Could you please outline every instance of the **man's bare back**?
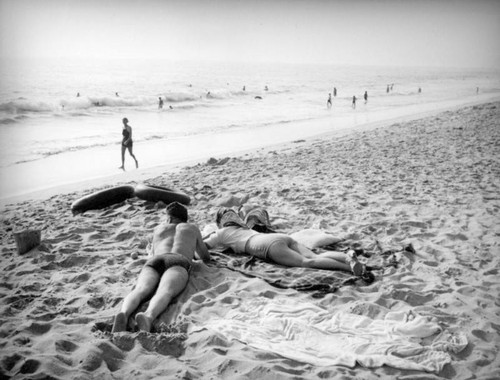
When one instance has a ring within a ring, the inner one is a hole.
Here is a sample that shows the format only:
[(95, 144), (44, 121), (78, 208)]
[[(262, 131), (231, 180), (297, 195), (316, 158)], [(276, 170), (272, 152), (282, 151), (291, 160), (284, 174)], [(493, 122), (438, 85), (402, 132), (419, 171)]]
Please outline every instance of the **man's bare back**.
[(174, 253), (182, 255), (191, 261), (195, 256), (195, 252), (197, 252), (199, 258), (205, 261), (209, 258), (208, 252), (203, 241), (201, 234), (197, 226), (190, 223), (163, 223), (155, 229), (153, 237), (153, 252), (155, 255), (160, 254), (165, 254)]
[(138, 312), (135, 317), (135, 322), (139, 329), (149, 332), (153, 322), (168, 306), (172, 300), (183, 291), (189, 281), (189, 272), (194, 258), (201, 259), (205, 262), (210, 261), (210, 255), (204, 243), (198, 227), (191, 223), (187, 223), (188, 217), (187, 209), (182, 205), (173, 201), (166, 209), (168, 217), (167, 222), (160, 224), (155, 230), (153, 236), (153, 257), (147, 260), (139, 275), (136, 286), (124, 299), (120, 312), (116, 315), (112, 329), (112, 333), (126, 331), (130, 316), (146, 298), (151, 297), (149, 304), (145, 312)]

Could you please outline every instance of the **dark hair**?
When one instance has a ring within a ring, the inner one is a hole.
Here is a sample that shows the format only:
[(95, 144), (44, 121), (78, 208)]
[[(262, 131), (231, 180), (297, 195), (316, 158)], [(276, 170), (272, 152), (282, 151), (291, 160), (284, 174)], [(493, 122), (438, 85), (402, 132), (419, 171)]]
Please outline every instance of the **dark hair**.
[(128, 123), (128, 119), (126, 118), (124, 118), (123, 117), (122, 122)]
[(188, 218), (188, 212), (186, 207), (181, 204), (177, 202), (172, 202), (167, 206), (166, 211), (168, 216), (176, 218), (184, 222), (187, 222)]

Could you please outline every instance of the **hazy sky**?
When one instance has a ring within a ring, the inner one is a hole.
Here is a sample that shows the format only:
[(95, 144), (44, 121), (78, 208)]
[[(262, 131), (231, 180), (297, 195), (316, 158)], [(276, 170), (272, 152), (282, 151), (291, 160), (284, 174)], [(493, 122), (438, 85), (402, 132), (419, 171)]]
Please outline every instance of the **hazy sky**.
[(198, 60), (313, 62), (352, 64), (431, 66), (500, 67), (500, 1), (494, 0), (375, 0), (371, 1), (301, 0), (171, 0), (0, 0), (0, 56), (5, 57), (156, 58)]

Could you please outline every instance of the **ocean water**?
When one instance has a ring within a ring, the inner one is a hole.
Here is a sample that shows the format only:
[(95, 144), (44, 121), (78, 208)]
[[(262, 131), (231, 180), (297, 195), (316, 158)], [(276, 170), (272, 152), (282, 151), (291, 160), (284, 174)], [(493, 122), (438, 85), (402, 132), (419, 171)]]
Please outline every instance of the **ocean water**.
[[(407, 114), (417, 113), (452, 104), (500, 96), (500, 72), (491, 70), (464, 70), (350, 66), (205, 63), (150, 61), (63, 61), (59, 60), (17, 61), (6, 60), (1, 62), (0, 79), (0, 173), (1, 178), (0, 197), (5, 197), (22, 192), (119, 173), (122, 118), (127, 117), (133, 129), (134, 151), (142, 168), (179, 163), (295, 139)], [(327, 110), (326, 101), (335, 86), (338, 90), (332, 108)], [(126, 170), (135, 170), (132, 159), (126, 154)], [(357, 97), (356, 110), (351, 107), (353, 95)], [(158, 108), (158, 97), (164, 100), (163, 110)], [(368, 102), (364, 102), (363, 95), (367, 90)], [(393, 89), (387, 92), (388, 85)]]

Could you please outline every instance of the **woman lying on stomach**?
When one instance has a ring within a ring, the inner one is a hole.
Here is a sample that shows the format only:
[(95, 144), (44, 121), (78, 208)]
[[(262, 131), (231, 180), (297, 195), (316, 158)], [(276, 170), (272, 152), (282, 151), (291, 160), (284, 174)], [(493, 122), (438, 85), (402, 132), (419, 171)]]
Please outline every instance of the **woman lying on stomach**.
[(291, 267), (301, 267), (331, 270), (339, 270), (350, 271), (357, 276), (361, 276), (366, 271), (365, 266), (358, 261), (353, 251), (349, 251), (347, 254), (340, 252), (327, 252), (316, 254), (287, 235), (280, 233), (260, 233), (249, 228), (234, 210), (224, 207), (219, 209), (216, 215), (216, 222), (218, 230), (203, 240), (209, 250), (218, 247), (231, 249), (236, 253), (245, 253), (281, 265)]

